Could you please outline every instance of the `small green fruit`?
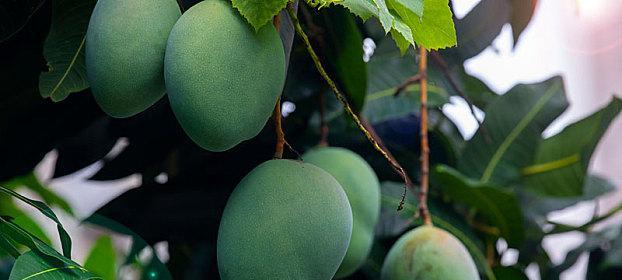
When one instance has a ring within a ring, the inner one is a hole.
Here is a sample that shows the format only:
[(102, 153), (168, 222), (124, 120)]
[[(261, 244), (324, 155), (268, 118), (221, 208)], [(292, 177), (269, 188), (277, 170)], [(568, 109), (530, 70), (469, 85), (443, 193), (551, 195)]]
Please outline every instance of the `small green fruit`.
[(374, 231), (380, 212), (380, 188), (378, 179), (374, 171), (364, 159), (357, 154), (344, 148), (329, 147), (314, 149), (303, 155), (304, 161), (320, 167), (336, 178), (345, 191), (352, 208), (353, 222), (352, 235), (347, 253), (335, 277), (340, 279), (354, 273), (366, 260), (374, 241)]
[(257, 135), (265, 125), (283, 88), (285, 79), (285, 58), (284, 49), (278, 33), (272, 24), (267, 24), (256, 32), (244, 20), (228, 1), (212, 0), (198, 3), (183, 14), (172, 30), (166, 51), (165, 64), (165, 78), (167, 90), (173, 111), (185, 132), (200, 146), (211, 151), (223, 151)]
[(239, 184), (229, 199), (223, 214), (218, 234), (217, 251), (219, 272), (222, 279), (331, 279), (335, 274), (346, 253), (352, 230), (352, 215), (346, 194), (336, 180), (329, 174), (314, 165), (288, 160), (271, 160), (260, 165), (250, 172)]
[(165, 91), (163, 68), (166, 45), (168, 37), (173, 26), (181, 14), (179, 7), (175, 0), (133, 0), (129, 1), (113, 0), (98, 0), (91, 16), (87, 32), (85, 54), (87, 77), (96, 101), (105, 112), (111, 116), (120, 118), (134, 115), (150, 107), (164, 95)]
[(479, 280), (479, 274), (472, 258), (464, 246), (459, 240), (449, 233), (433, 226), (420, 226), (403, 235), (393, 246), (385, 259), (381, 272), (381, 279), (386, 280), (400, 280), (404, 279), (427, 280)]

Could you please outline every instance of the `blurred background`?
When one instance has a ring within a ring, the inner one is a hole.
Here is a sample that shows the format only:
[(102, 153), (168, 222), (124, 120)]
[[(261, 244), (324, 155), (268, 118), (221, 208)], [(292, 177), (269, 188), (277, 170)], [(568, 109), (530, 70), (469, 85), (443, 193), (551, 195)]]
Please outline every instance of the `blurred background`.
[[(565, 126), (586, 116), (608, 103), (613, 95), (622, 97), (622, 7), (621, 0), (543, 0), (538, 2), (533, 18), (514, 47), (510, 24), (505, 25), (501, 33), (495, 40), (493, 45), (477, 56), (466, 61), (465, 65), (468, 73), (480, 78), (499, 94), (505, 92), (518, 83), (530, 83), (539, 81), (554, 75), (562, 75), (565, 79), (566, 91), (570, 104), (569, 109), (544, 133), (550, 135), (560, 131)], [(578, 225), (586, 222), (593, 216), (594, 203), (599, 203), (599, 213), (604, 213), (622, 200), (622, 119), (618, 118), (611, 126), (599, 145), (591, 162), (590, 170), (610, 179), (617, 187), (617, 191), (596, 201), (587, 202), (550, 214), (552, 220)], [(548, 237), (544, 240), (544, 245), (554, 262), (562, 262), (568, 251), (585, 241), (582, 233), (566, 233)], [(455, 116), (454, 120), (460, 121), (463, 134), (468, 137), (475, 132), (477, 123), (473, 120), (463, 121), (470, 118), (470, 113), (464, 103), (456, 107), (444, 108)], [(561, 275), (561, 279), (584, 279), (587, 266), (587, 254), (583, 254), (574, 266)], [(465, 16), (479, 1), (475, 0), (453, 0), (454, 7), (457, 17)], [(611, 224), (621, 222), (622, 216), (618, 215), (607, 223)], [(538, 279), (535, 273), (531, 273), (531, 279)]]

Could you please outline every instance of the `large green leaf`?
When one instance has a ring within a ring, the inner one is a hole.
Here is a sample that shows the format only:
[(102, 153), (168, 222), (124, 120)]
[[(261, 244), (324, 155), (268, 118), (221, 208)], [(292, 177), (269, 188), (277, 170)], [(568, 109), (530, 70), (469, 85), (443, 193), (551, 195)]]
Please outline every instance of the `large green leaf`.
[(582, 196), (568, 197), (557, 197), (541, 196), (535, 193), (527, 191), (521, 192), (519, 196), (526, 216), (538, 219), (543, 219), (550, 212), (563, 209), (571, 206), (583, 201), (592, 200), (614, 190), (615, 188), (613, 184), (607, 180), (598, 176), (592, 175), (586, 177), (582, 188), (584, 192)]
[[(377, 123), (391, 119), (403, 117), (411, 113), (419, 110), (420, 102), (420, 89), (419, 85), (415, 85), (408, 88), (396, 97), (394, 94), (397, 88), (391, 88), (378, 92), (373, 93), (367, 96), (367, 99), (363, 108), (362, 115), (372, 124)], [(449, 95), (444, 89), (434, 86), (428, 86), (428, 107), (439, 107), (449, 101)]]
[(12, 222), (4, 218), (0, 217), (0, 235), (13, 242), (19, 244), (23, 245), (27, 247), (32, 250), (40, 252), (50, 257), (69, 264), (73, 264), (73, 262), (56, 251), (48, 245), (20, 227)]
[(67, 257), (67, 258), (71, 258), (71, 239), (59, 220), (53, 211), (45, 204), (39, 201), (33, 200), (23, 196), (11, 190), (4, 187), (0, 186), (0, 192), (14, 197), (34, 207), (38, 210), (44, 215), (53, 221), (57, 224), (57, 228), (63, 251), (63, 255)]
[(231, 0), (232, 4), (248, 22), (252, 25), (255, 30), (258, 30), (266, 24), (271, 21), (273, 17), (277, 15), (280, 11), (286, 7), (288, 0)]
[(327, 65), (332, 72), (332, 76), (346, 95), (356, 111), (360, 111), (365, 101), (365, 97), (367, 92), (367, 65), (363, 60), (363, 39), (354, 17), (345, 9), (339, 7), (335, 7), (330, 9), (324, 9), (319, 12), (319, 20), (318, 24), (323, 30), (323, 39), (320, 45), (323, 54)]
[(481, 0), (465, 17), (457, 21), (456, 26), (458, 42), (457, 50), (463, 60), (473, 57), (488, 48), (501, 31), (503, 26), (507, 23), (510, 17), (511, 9), (508, 0)]
[(27, 279), (38, 280), (61, 280), (104, 279), (95, 276), (84, 269), (77, 265), (68, 265), (65, 263), (60, 262), (34, 251), (28, 251), (20, 256), (16, 261), (9, 277), (9, 280), (23, 280)]
[[(420, 224), (412, 218), (417, 212), (416, 200), (412, 192), (408, 191), (403, 210), (399, 212), (395, 210), (399, 204), (401, 199), (404, 184), (400, 183), (387, 181), (382, 183), (381, 190), (381, 218), (379, 223), (376, 228), (376, 235), (381, 238), (386, 237), (395, 237), (414, 225)], [(494, 280), (495, 276), (491, 268), (487, 262), (483, 250), (484, 246), (470, 227), (462, 220), (432, 201), (428, 201), (434, 225), (444, 229), (451, 233), (463, 243), (474, 259), (479, 270), (489, 279)]]
[(454, 26), (452, 14), (448, 4), (448, 0), (429, 0), (425, 1), (417, 0), (387, 0), (386, 2), (389, 9), (399, 15), (405, 24), (411, 28), (415, 43), (431, 50), (439, 49), (456, 46), (456, 32)]
[(417, 74), (417, 68), (415, 64), (415, 58), (409, 54), (406, 58), (400, 56), (399, 51), (389, 40), (383, 40), (377, 47), (375, 52), (368, 63), (368, 72), (369, 76), (368, 81), (368, 95), (383, 91), (392, 88), (394, 89), (401, 84), (407, 79)]
[(586, 118), (570, 125), (557, 135), (541, 141), (538, 146), (536, 155), (533, 163), (522, 169), (524, 187), (534, 192), (551, 196), (578, 196), (583, 194), (584, 179), (593, 151), (610, 124), (622, 109), (622, 100), (615, 98), (606, 107)]
[(534, 149), (542, 138), (541, 134), (555, 118), (559, 116), (568, 105), (564, 95), (563, 80), (559, 77), (555, 77), (541, 83), (528, 85), (518, 85), (502, 96), (495, 98), (485, 110), (486, 116), (483, 123), (485, 134), (480, 127), (474, 137), (468, 143), (458, 165), (460, 171), (473, 178), (478, 178), (485, 183), (491, 181), (501, 185), (516, 181), (520, 178), (520, 169), (532, 162), (535, 154)]
[(39, 88), (40, 92), (43, 97), (49, 97), (55, 101), (60, 101), (64, 99), (71, 93), (80, 91), (88, 88), (88, 82), (86, 78), (86, 72), (84, 52), (85, 38), (89, 20), (96, 1), (94, 0), (57, 0), (53, 2), (53, 8), (52, 25), (44, 46), (44, 55), (47, 61), (49, 71), (41, 73), (39, 81)]
[(519, 246), (525, 238), (523, 224), (523, 215), (517, 197), (511, 191), (474, 180), (468, 178), (448, 166), (440, 165), (433, 169), (433, 173), (434, 177), (442, 187), (443, 193), (458, 202), (466, 205), (470, 208), (475, 210), (487, 219), (490, 224), (498, 229), (501, 237), (504, 237), (510, 246), (515, 248)]
[(24, 229), (38, 238), (47, 244), (53, 244), (49, 238), (42, 228), (28, 215), (23, 211), (17, 207), (11, 197), (5, 196), (0, 196), (0, 215), (7, 216), (12, 218), (12, 222)]
[(105, 279), (116, 279), (116, 273), (117, 269), (116, 264), (117, 261), (115, 249), (113, 245), (112, 240), (110, 236), (104, 235), (97, 239), (97, 240), (85, 262), (84, 267), (91, 272)]
[(0, 235), (0, 258), (4, 257), (2, 253), (7, 254), (15, 258), (20, 257), (21, 253), (15, 245), (8, 237), (1, 234)]

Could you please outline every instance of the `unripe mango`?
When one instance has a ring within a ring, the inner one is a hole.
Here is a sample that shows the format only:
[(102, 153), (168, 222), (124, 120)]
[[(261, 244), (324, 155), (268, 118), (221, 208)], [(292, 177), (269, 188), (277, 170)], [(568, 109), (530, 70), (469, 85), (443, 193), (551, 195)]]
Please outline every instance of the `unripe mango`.
[(217, 244), (218, 267), (221, 278), (225, 280), (232, 279), (240, 280), (249, 279), (331, 279), (335, 274), (346, 253), (352, 230), (352, 213), (347, 197), (339, 183), (329, 174), (313, 165), (290, 160), (271, 160), (260, 165), (250, 172), (238, 185), (227, 202), (220, 225)]
[(480, 280), (479, 275), (474, 262), (467, 250), (459, 240), (449, 233), (444, 230), (431, 226), (420, 226), (403, 235), (393, 246), (385, 259), (381, 272), (381, 279), (386, 280), (400, 280), (404, 279), (425, 280)]
[(364, 159), (357, 154), (344, 148), (329, 147), (313, 149), (303, 155), (303, 161), (318, 166), (336, 178), (346, 193), (352, 209), (353, 221), (352, 235), (346, 255), (335, 277), (340, 279), (354, 273), (366, 260), (374, 241), (374, 231), (380, 212), (380, 188), (378, 179), (374, 171)]
[(285, 58), (284, 49), (278, 33), (272, 24), (267, 24), (256, 32), (252, 29), (232, 6), (229, 1), (218, 0), (202, 1), (186, 11), (175, 25), (169, 38), (165, 59), (165, 78), (167, 91), (173, 111), (185, 132), (200, 146), (211, 151), (223, 151), (257, 135), (265, 125), (283, 88), (285, 79)]
[(163, 68), (165, 51), (168, 37), (172, 28), (181, 14), (178, 4), (175, 0), (98, 0), (92, 13), (87, 32), (85, 53), (87, 77), (96, 101), (107, 114), (114, 117), (128, 117), (136, 114), (150, 107), (164, 95), (165, 89)]

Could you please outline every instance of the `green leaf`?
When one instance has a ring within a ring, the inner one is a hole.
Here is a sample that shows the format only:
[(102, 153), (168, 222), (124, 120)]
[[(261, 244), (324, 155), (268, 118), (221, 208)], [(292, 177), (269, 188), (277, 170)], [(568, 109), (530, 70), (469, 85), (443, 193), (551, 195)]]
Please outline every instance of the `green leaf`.
[[(412, 226), (420, 223), (413, 220), (412, 217), (417, 213), (416, 200), (411, 191), (408, 191), (403, 210), (399, 212), (395, 211), (401, 199), (403, 184), (401, 183), (387, 181), (382, 183), (381, 190), (381, 218), (379, 224), (376, 229), (376, 236), (396, 237)], [(433, 223), (437, 226), (446, 230), (452, 234), (462, 242), (473, 257), (478, 268), (487, 278), (492, 280), (496, 279), (491, 268), (488, 264), (482, 251), (483, 245), (476, 235), (466, 223), (448, 212), (442, 209), (433, 202), (429, 200), (430, 211), (431, 211)]]
[[(508, 0), (482, 0), (464, 17), (456, 22), (456, 26), (458, 42), (457, 50), (463, 60), (473, 57), (480, 53), (491, 45), (493, 41), (499, 34), (504, 26), (510, 18), (511, 8)], [(523, 2), (522, 0), (517, 1)]]
[(44, 215), (55, 222), (57, 224), (57, 228), (63, 251), (64, 256), (71, 259), (71, 239), (59, 220), (52, 210), (45, 204), (39, 201), (29, 199), (11, 190), (4, 187), (0, 186), (0, 193), (4, 193), (14, 197), (34, 207), (40, 211)]
[[(392, 119), (403, 117), (418, 110), (420, 106), (420, 87), (418, 84), (409, 87), (398, 96), (394, 95), (396, 88), (391, 88), (368, 95), (362, 114), (369, 122), (373, 124)], [(428, 107), (432, 108), (441, 106), (449, 101), (449, 94), (442, 88), (430, 85), (428, 88)]]
[(58, 0), (53, 2), (53, 6), (52, 25), (44, 46), (44, 55), (48, 64), (48, 72), (41, 73), (39, 83), (39, 88), (40, 92), (43, 97), (49, 97), (54, 101), (60, 101), (64, 99), (71, 93), (81, 91), (89, 87), (86, 77), (86, 71), (84, 53), (85, 36), (91, 14), (95, 4), (96, 0)]
[(356, 15), (365, 21), (374, 16), (378, 17), (378, 8), (377, 4), (372, 0), (326, 0), (328, 1), (342, 6), (348, 9), (352, 13)]
[[(125, 260), (122, 265), (135, 264), (143, 270), (143, 274), (149, 277), (143, 279), (162, 279), (160, 280), (173, 279), (166, 265), (158, 258), (157, 254), (154, 254), (149, 263), (145, 264), (143, 260), (139, 258), (139, 253), (148, 246), (149, 250), (153, 250), (146, 241), (142, 239), (139, 235), (116, 221), (107, 218), (98, 214), (94, 214), (87, 218), (84, 222), (103, 227), (122, 234), (132, 236), (132, 245)], [(154, 273), (158, 277), (156, 278), (152, 277)]]
[(336, 7), (331, 9), (324, 9), (320, 11), (318, 25), (324, 30), (323, 35), (323, 44), (320, 44), (325, 57), (326, 64), (339, 87), (343, 90), (356, 111), (360, 111), (363, 106), (367, 92), (367, 65), (363, 60), (363, 39), (354, 17), (342, 7)]
[(622, 110), (622, 100), (615, 98), (606, 107), (586, 118), (568, 126), (560, 133), (547, 139), (542, 140), (538, 147), (534, 161), (528, 166), (524, 167), (521, 171), (525, 188), (540, 194), (552, 196), (575, 196), (582, 195), (585, 175), (593, 152), (599, 141), (613, 120)]
[(65, 263), (60, 262), (34, 251), (28, 251), (20, 256), (16, 261), (9, 277), (9, 280), (23, 280), (27, 279), (38, 280), (48, 280), (99, 279), (103, 278), (96, 277), (84, 269), (77, 265), (68, 265)]
[(414, 56), (407, 55), (409, 56), (406, 58), (400, 57), (399, 51), (394, 47), (390, 40), (383, 40), (378, 46), (374, 55), (373, 55), (368, 63), (368, 95), (383, 91), (392, 88), (394, 89), (401, 84), (407, 79), (417, 74), (417, 69), (414, 60)]
[(486, 133), (480, 128), (472, 139), (468, 142), (463, 154), (458, 163), (458, 169), (469, 177), (478, 178), (485, 183), (490, 181), (501, 185), (520, 180), (520, 169), (532, 162), (535, 155), (534, 149), (541, 140), (541, 134), (552, 121), (560, 115), (567, 106), (564, 92), (562, 79), (557, 76), (541, 83), (528, 85), (518, 85), (504, 95), (495, 98), (488, 106), (485, 111), (486, 115), (483, 123)]
[(450, 167), (443, 165), (438, 165), (434, 170), (433, 175), (442, 187), (443, 193), (458, 202), (466, 205), (486, 217), (489, 223), (498, 229), (501, 237), (504, 237), (510, 246), (516, 248), (523, 242), (525, 235), (523, 225), (523, 215), (517, 197), (509, 190), (497, 187), (468, 178)]
[(31, 234), (12, 222), (0, 217), (0, 231), (3, 235), (16, 243), (21, 244), (29, 248), (29, 249), (38, 251), (48, 256), (69, 264), (74, 264), (74, 262), (67, 258), (57, 252), (51, 247)]
[(73, 215), (73, 211), (67, 201), (60, 197), (45, 186), (41, 183), (34, 173), (35, 172), (30, 172), (29, 174), (22, 176), (14, 178), (7, 182), (0, 184), (3, 186), (10, 189), (14, 190), (21, 186), (25, 187), (34, 192), (43, 199), (45, 203), (52, 207), (56, 206), (62, 209), (69, 214)]
[(563, 209), (584, 201), (592, 200), (614, 190), (615, 186), (607, 180), (598, 176), (592, 175), (586, 177), (582, 188), (584, 191), (583, 195), (572, 197), (558, 197), (540, 196), (535, 193), (526, 191), (520, 193), (520, 199), (526, 216), (535, 217), (533, 218), (541, 219), (551, 212)]
[(408, 25), (398, 16), (396, 15), (393, 20), (393, 25), (391, 31), (390, 31), (393, 39), (400, 50), (400, 52), (403, 56), (405, 54), (411, 45), (416, 45), (414, 40), (412, 31)]
[[(386, 4), (385, 0), (374, 0), (374, 2), (378, 10), (378, 14), (377, 16), (386, 34), (387, 33), (394, 27), (393, 24), (394, 18), (392, 14), (390, 12)], [(412, 33), (409, 29), (409, 33), (412, 34)]]
[(258, 30), (266, 24), (270, 22), (280, 11), (286, 7), (288, 0), (231, 0), (232, 4), (248, 22), (252, 25), (255, 30)]
[(23, 214), (15, 216), (12, 222), (24, 229), (50, 246), (52, 243), (50, 239), (40, 226), (34, 220), (24, 213)]
[(0, 252), (4, 252), (10, 255), (15, 258), (18, 258), (21, 254), (21, 253), (13, 243), (12, 241), (7, 238), (9, 237), (5, 237), (4, 234), (0, 233)]
[(89, 255), (85, 262), (84, 267), (88, 270), (104, 279), (116, 279), (116, 261), (117, 261), (115, 249), (113, 245), (112, 240), (110, 236), (105, 235), (98, 238)]
[(456, 32), (454, 26), (452, 14), (448, 4), (448, 0), (431, 0), (423, 1), (423, 6), (420, 0), (387, 0), (387, 4), (389, 8), (402, 18), (403, 21), (411, 28), (414, 40), (418, 44), (428, 49), (433, 50), (456, 46)]
[(24, 229), (38, 238), (47, 244), (52, 244), (50, 239), (37, 222), (32, 219), (28, 214), (24, 213), (21, 209), (17, 208), (14, 202), (10, 197), (4, 196), (0, 196), (0, 215), (4, 215), (12, 217), (12, 222)]

